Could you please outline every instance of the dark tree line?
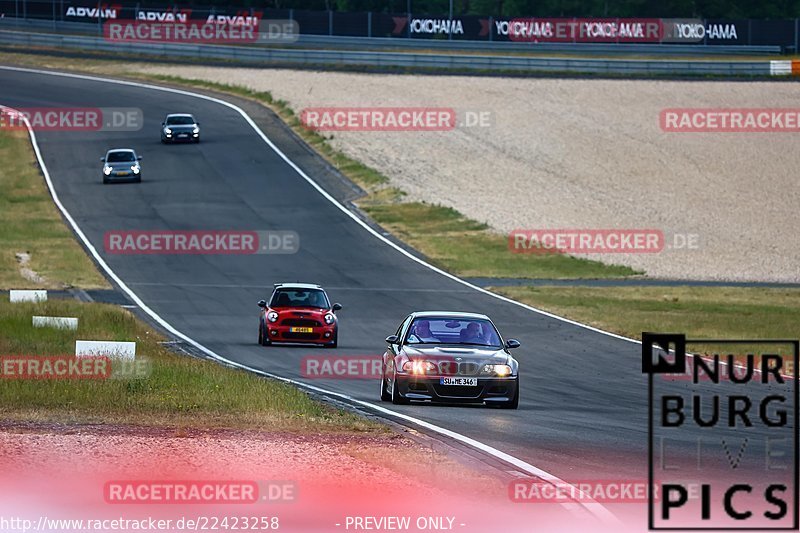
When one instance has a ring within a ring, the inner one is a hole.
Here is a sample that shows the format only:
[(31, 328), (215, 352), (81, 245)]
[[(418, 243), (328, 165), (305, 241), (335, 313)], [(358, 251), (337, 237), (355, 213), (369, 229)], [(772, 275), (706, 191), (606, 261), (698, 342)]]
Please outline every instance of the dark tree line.
[[(503, 16), (578, 17), (672, 17), (731, 18), (800, 18), (800, 0), (454, 0), (454, 13), (458, 14)], [(332, 9), (347, 11), (371, 11), (406, 12), (406, 0), (330, 0), (333, 4)], [(411, 13), (443, 14), (449, 11), (449, 0), (412, 0)], [(325, 0), (274, 0), (298, 8), (314, 3), (324, 9)]]
[[(800, 0), (454, 0), (454, 15), (488, 15), (508, 17), (521, 16), (556, 17), (657, 17), (676, 18), (685, 17), (718, 18), (788, 19), (800, 17)], [(256, 8), (270, 8), (308, 10), (331, 10), (345, 12), (368, 11), (390, 13), (406, 13), (409, 3), (412, 13), (422, 15), (436, 15), (447, 14), (449, 10), (449, 0), (231, 0), (224, 2), (217, 0), (189, 0), (188, 4), (216, 6), (231, 5)], [(145, 0), (141, 4), (164, 5), (169, 1)]]

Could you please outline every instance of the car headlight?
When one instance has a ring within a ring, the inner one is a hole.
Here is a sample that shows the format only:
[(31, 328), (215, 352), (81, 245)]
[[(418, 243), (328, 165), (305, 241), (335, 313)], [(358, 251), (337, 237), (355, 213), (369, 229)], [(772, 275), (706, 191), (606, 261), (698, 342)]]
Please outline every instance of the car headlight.
[(140, 168), (139, 165), (132, 165), (131, 168), (134, 174), (138, 174), (140, 172)]
[(200, 131), (199, 127), (197, 127), (195, 126), (193, 130), (193, 134), (198, 135)]
[(110, 175), (110, 174), (112, 171), (113, 170), (111, 166), (105, 165), (103, 168), (103, 172), (105, 176)]
[(436, 372), (437, 366), (433, 363), (429, 361), (408, 361), (404, 363), (402, 368), (404, 372), (412, 374), (421, 375)]
[(172, 130), (168, 127), (164, 129), (165, 134), (170, 135), (172, 134)]
[(493, 365), (485, 365), (482, 371), (485, 374), (493, 374), (499, 377), (506, 377), (512, 374), (512, 370), (511, 366), (504, 364), (497, 364)]
[(274, 311), (270, 311), (267, 315), (267, 319), (271, 322), (275, 323), (278, 319), (278, 313)]
[(333, 314), (329, 313), (325, 315), (324, 318), (325, 323), (329, 325), (333, 324), (335, 320), (335, 316)]

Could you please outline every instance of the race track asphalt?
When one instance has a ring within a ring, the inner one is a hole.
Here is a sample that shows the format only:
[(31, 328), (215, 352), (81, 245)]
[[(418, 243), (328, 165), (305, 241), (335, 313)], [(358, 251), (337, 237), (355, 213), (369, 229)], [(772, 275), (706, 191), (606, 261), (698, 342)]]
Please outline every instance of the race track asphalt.
[[(333, 205), (283, 161), (232, 108), (194, 97), (146, 88), (0, 69), (0, 104), (12, 107), (136, 107), (144, 110), (144, 128), (133, 132), (41, 131), (36, 136), (61, 201), (112, 268), (147, 305), (178, 330), (231, 360), (301, 381), (300, 360), (307, 355), (379, 355), (385, 348), (384, 338), (393, 332), (407, 313), (416, 310), (457, 310), (486, 313), (495, 321), (505, 338), (518, 338), (523, 346), (514, 353), (521, 363), (521, 404), (517, 411), (478, 407), (381, 405), (474, 438), (567, 480), (600, 477), (647, 479), (647, 380), (642, 373), (640, 345), (551, 318), (479, 292), (426, 268), (375, 237)], [(333, 301), (341, 302), (339, 347), (335, 350), (307, 347), (257, 346), (257, 300), (268, 297), (273, 282), (304, 281), (323, 284)], [(300, 251), (291, 255), (120, 255), (103, 252), (103, 238), (106, 231), (147, 229), (292, 230), (300, 235)], [(142, 184), (102, 185), (99, 158), (113, 147), (132, 147), (144, 156)], [(161, 120), (169, 112), (193, 112), (203, 126), (203, 141), (198, 145), (161, 146), (158, 132)], [(265, 132), (302, 168), (315, 178), (321, 164), (268, 112), (255, 118)], [(379, 404), (377, 380), (314, 380), (315, 385)], [(695, 433), (683, 438), (675, 453), (693, 454)], [(264, 71), (264, 75), (278, 75), (279, 71)], [(663, 385), (683, 389), (687, 384)]]

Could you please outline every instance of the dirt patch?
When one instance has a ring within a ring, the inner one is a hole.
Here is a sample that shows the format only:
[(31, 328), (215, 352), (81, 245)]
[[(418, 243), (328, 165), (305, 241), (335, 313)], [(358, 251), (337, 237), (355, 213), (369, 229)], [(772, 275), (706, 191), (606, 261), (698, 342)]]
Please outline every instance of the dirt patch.
[(30, 268), (30, 254), (25, 252), (14, 253), (19, 266), (20, 275), (27, 280), (39, 285), (47, 283), (46, 279)]

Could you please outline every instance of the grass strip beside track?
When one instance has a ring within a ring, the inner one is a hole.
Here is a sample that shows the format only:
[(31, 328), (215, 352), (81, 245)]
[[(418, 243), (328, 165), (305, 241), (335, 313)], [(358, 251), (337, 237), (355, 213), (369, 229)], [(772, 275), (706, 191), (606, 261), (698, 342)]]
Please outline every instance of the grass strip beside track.
[(725, 338), (730, 339), (800, 339), (800, 289), (767, 289), (763, 288), (679, 286), (673, 287), (561, 287), (540, 285), (535, 287), (494, 287), (493, 291), (538, 308), (608, 331), (629, 337), (639, 339), (643, 331), (671, 332), (686, 333), (688, 337), (699, 339)]
[[(69, 380), (0, 379), (0, 402), (3, 420), (43, 422), (125, 424), (144, 426), (259, 429), (302, 433), (315, 432), (378, 432), (382, 426), (355, 415), (324, 405), (293, 386), (261, 378), (244, 371), (227, 368), (219, 364), (172, 353), (160, 343), (165, 340), (126, 310), (112, 305), (64, 300), (54, 300), (38, 303), (13, 303), (3, 300), (0, 304), (0, 356), (24, 355), (41, 356), (74, 354), (75, 341), (79, 339), (136, 341), (137, 360), (146, 360), (149, 376), (136, 378)], [(77, 331), (32, 326), (32, 315), (78, 317), (79, 325)]]
[[(61, 218), (48, 192), (35, 160), (26, 131), (0, 131), (0, 227), (0, 288), (31, 288), (60, 289), (71, 286), (86, 288), (109, 288), (108, 284), (92, 263)], [(23, 276), (17, 256), (18, 252), (29, 254), (30, 261), (27, 267), (43, 279), (38, 280)]]

